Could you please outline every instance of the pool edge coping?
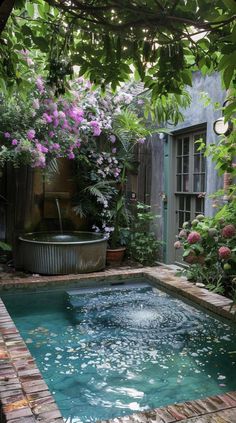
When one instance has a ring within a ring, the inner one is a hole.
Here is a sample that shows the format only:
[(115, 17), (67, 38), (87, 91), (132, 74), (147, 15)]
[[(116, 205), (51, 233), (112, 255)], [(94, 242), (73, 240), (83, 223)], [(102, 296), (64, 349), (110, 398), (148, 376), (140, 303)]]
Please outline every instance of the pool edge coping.
[[(9, 314), (2, 300), (0, 300), (0, 401), (4, 423), (31, 423), (35, 422), (62, 423), (63, 419), (58, 407), (28, 349)], [(87, 274), (56, 276), (36, 276), (25, 279), (15, 278), (11, 280), (0, 280), (0, 290), (15, 288), (39, 287), (60, 285), (75, 281), (93, 281), (98, 280), (100, 282), (117, 278), (124, 279), (135, 277), (146, 277), (151, 281), (167, 290), (179, 295), (206, 309), (232, 321), (236, 321), (236, 305), (231, 308), (232, 300), (199, 287), (190, 282), (185, 277), (175, 276), (176, 270), (166, 265), (155, 267), (132, 269), (109, 269), (102, 272)], [(145, 421), (155, 418), (156, 423), (169, 423), (180, 421), (193, 422), (192, 418), (212, 414), (233, 411), (236, 417), (236, 391), (198, 400), (190, 401), (133, 414), (129, 416), (108, 420), (102, 420), (102, 422), (110, 422)], [(35, 390), (40, 389), (38, 398)], [(4, 395), (6, 390), (8, 394)]]

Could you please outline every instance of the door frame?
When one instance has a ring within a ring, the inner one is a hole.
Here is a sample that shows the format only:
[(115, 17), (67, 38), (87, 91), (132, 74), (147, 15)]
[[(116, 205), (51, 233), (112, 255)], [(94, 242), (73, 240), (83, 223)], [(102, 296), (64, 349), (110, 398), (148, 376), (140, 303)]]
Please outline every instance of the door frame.
[[(168, 164), (166, 163), (168, 167), (166, 185), (167, 191), (168, 205), (167, 209), (166, 234), (166, 263), (175, 264), (174, 243), (176, 240), (175, 228), (176, 224), (176, 198), (175, 194), (176, 174), (175, 170), (176, 166), (176, 146), (175, 142), (178, 135), (185, 135), (192, 134), (196, 132), (206, 131), (206, 144), (207, 142), (207, 126), (206, 122), (201, 124), (192, 126), (174, 131), (172, 131), (172, 135), (168, 136), (167, 142), (168, 144)], [(206, 175), (207, 173), (207, 160), (206, 162)]]

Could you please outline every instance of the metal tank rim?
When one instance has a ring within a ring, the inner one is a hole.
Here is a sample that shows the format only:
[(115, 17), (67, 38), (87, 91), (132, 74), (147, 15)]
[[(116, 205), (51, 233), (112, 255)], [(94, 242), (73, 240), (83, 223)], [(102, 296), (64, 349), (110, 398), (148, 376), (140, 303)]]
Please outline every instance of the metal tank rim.
[[(56, 231), (45, 231), (41, 232), (30, 232), (26, 233), (18, 238), (21, 241), (34, 244), (53, 245), (80, 245), (89, 244), (100, 243), (106, 241), (108, 239), (107, 235), (86, 231), (68, 231), (62, 234), (60, 232)], [(80, 234), (84, 235), (86, 234), (91, 235), (95, 238), (90, 240), (70, 241), (66, 240), (62, 241), (48, 241), (29, 239), (25, 238), (28, 236), (33, 236), (42, 235), (45, 234), (45, 236), (50, 235), (56, 235), (61, 236), (66, 235), (70, 236), (71, 235), (80, 235)]]

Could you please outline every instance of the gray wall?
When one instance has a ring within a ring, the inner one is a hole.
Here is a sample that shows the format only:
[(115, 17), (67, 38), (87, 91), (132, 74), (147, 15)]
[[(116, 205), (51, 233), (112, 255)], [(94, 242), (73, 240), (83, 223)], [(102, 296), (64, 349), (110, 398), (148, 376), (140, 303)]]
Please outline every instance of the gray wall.
[[(193, 76), (193, 86), (188, 89), (192, 99), (191, 106), (187, 109), (182, 111), (184, 116), (184, 121), (176, 126), (169, 127), (174, 136), (176, 131), (190, 129), (194, 129), (195, 125), (205, 124), (207, 133), (207, 144), (216, 143), (218, 138), (213, 131), (213, 123), (221, 115), (221, 111), (215, 111), (214, 104), (216, 102), (223, 104), (226, 95), (221, 86), (220, 76), (216, 73), (210, 76), (203, 77), (198, 71)], [(163, 239), (166, 244), (166, 250), (172, 249), (172, 239), (170, 239), (170, 233), (174, 231), (171, 227), (171, 218), (170, 218), (172, 202), (168, 197), (167, 209), (162, 199), (162, 193), (167, 192), (170, 187), (168, 179), (171, 175), (173, 163), (170, 155), (167, 157), (167, 151), (171, 152), (171, 145), (173, 136), (168, 136), (168, 148), (165, 144), (165, 140), (158, 140), (158, 135), (155, 135), (153, 141), (149, 143), (151, 150), (151, 184), (150, 191), (151, 195), (150, 202), (152, 208), (157, 214), (161, 214), (161, 218), (157, 219), (156, 233), (159, 239)], [(209, 156), (207, 159), (207, 173), (206, 190), (208, 195), (213, 193), (222, 187), (222, 177), (218, 176), (215, 165)], [(205, 214), (211, 217), (214, 213), (214, 209), (212, 206), (212, 200), (207, 195), (205, 203)], [(206, 92), (212, 100), (212, 103), (205, 108), (201, 95), (202, 92)], [(164, 215), (166, 215), (166, 219), (169, 223), (168, 233), (164, 224)], [(168, 254), (170, 262), (173, 254)], [(171, 197), (171, 191), (168, 191), (169, 197)]]
[[(188, 90), (192, 98), (191, 106), (183, 112), (185, 118), (183, 122), (177, 125), (174, 129), (174, 131), (182, 129), (191, 128), (192, 126), (206, 123), (207, 137), (207, 144), (216, 143), (218, 138), (213, 130), (213, 124), (216, 119), (221, 116), (221, 112), (214, 109), (214, 103), (217, 102), (223, 104), (226, 94), (222, 89), (220, 75), (216, 73), (210, 76), (203, 77), (200, 72), (196, 72), (193, 76), (193, 86)], [(209, 156), (207, 159), (207, 172), (206, 191), (208, 195), (213, 193), (222, 187), (222, 178), (219, 177), (215, 168), (215, 162), (214, 164)], [(214, 212), (212, 205), (212, 201), (207, 195), (205, 206), (205, 212), (207, 216), (212, 216)], [(206, 92), (212, 100), (212, 102), (209, 106), (205, 107), (201, 98), (201, 92)]]

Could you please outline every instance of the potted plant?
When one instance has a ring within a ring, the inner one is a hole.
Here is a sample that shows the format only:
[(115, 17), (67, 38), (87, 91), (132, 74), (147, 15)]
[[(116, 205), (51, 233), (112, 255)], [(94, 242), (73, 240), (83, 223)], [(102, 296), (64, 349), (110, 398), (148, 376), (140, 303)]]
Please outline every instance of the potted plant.
[(111, 219), (110, 224), (113, 229), (110, 233), (110, 236), (108, 241), (107, 256), (107, 264), (119, 264), (123, 260), (126, 248), (127, 240), (129, 236), (129, 232), (130, 214), (127, 208), (125, 194), (124, 183), (126, 167), (125, 169), (125, 165), (122, 170), (121, 183), (114, 202), (114, 207), (110, 209), (110, 213)]
[(113, 130), (119, 143), (118, 154), (118, 160), (121, 165), (120, 179), (117, 187), (118, 191), (113, 203), (114, 207), (111, 209), (111, 213), (113, 230), (110, 235), (107, 252), (107, 262), (112, 264), (121, 262), (124, 256), (129, 236), (129, 227), (131, 219), (131, 215), (127, 207), (125, 191), (127, 175), (127, 171), (132, 171), (137, 168), (137, 164), (134, 160), (134, 148), (137, 143), (143, 143), (150, 132), (144, 125), (141, 119), (133, 112), (129, 110), (124, 110), (114, 118), (113, 125)]

